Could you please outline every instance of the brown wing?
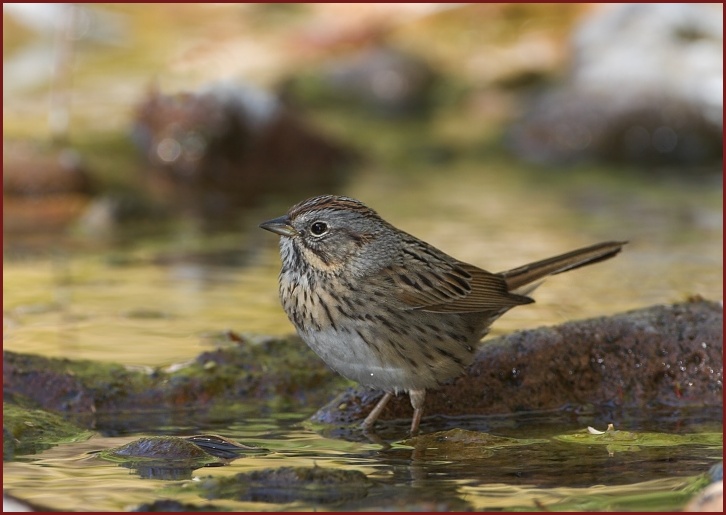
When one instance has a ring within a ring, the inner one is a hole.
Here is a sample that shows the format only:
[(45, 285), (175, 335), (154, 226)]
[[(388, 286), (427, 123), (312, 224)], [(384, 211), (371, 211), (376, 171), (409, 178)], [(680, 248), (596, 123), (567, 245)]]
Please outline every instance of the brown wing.
[(468, 264), (460, 262), (418, 240), (408, 240), (404, 249), (401, 262), (384, 269), (373, 281), (380, 287), (385, 288), (385, 294), (394, 300), (393, 304), (404, 309), (414, 309), (431, 312), (478, 312), (502, 309), (533, 302), (531, 298), (509, 293), (504, 278)]

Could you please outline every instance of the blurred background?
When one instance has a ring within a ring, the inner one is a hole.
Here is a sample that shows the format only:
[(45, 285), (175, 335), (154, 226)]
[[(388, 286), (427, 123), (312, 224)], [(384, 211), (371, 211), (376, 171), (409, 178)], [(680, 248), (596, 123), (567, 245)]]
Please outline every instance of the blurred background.
[(631, 242), (616, 260), (552, 279), (536, 292), (536, 305), (518, 308), (495, 325), (493, 335), (700, 296), (722, 299), (723, 13), (721, 4), (3, 4), (3, 301), (5, 349), (144, 365), (161, 365), (195, 357), (205, 346), (206, 336), (230, 329), (243, 333), (292, 334), (277, 297), (278, 241), (257, 225), (310, 195), (335, 192), (360, 198), (389, 221), (461, 259), (495, 272), (603, 240), (626, 239)]

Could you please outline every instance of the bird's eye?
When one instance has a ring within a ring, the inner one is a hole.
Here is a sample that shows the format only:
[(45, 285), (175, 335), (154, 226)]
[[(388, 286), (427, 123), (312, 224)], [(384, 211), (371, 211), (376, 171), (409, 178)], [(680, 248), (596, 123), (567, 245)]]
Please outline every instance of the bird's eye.
[(329, 230), (327, 223), (318, 221), (313, 223), (310, 228), (311, 234), (315, 236), (321, 236)]

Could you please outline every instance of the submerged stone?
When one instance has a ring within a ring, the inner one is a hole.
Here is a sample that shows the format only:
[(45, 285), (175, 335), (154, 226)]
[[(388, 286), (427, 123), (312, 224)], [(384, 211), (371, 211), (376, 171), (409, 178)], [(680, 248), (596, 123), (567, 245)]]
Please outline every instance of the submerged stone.
[(343, 179), (347, 168), (355, 159), (353, 150), (321, 133), (271, 93), (241, 82), (221, 82), (211, 84), (198, 90), (166, 95), (153, 88), (137, 107), (133, 129), (133, 139), (144, 160), (144, 175), (149, 192), (162, 204), (170, 209), (208, 221), (214, 221), (215, 226), (228, 221), (242, 209), (255, 205), (264, 194), (336, 187)]
[(119, 447), (104, 451), (100, 454), (108, 459), (121, 460), (142, 458), (157, 459), (168, 461), (183, 460), (201, 460), (204, 462), (209, 462), (214, 461), (210, 455), (193, 443), (183, 438), (168, 436), (159, 436), (155, 437), (144, 437)]
[(206, 512), (229, 511), (223, 508), (218, 508), (210, 504), (197, 505), (189, 503), (183, 503), (179, 501), (171, 499), (167, 499), (163, 500), (159, 500), (149, 503), (145, 503), (130, 511), (135, 512)]
[(415, 449), (417, 458), (464, 461), (469, 460), (478, 460), (492, 456), (495, 451), (507, 447), (518, 447), (547, 442), (547, 440), (537, 439), (520, 439), (496, 436), (484, 432), (464, 430), (456, 428), (444, 431), (419, 435), (413, 438), (399, 442), (403, 445), (409, 445)]
[(266, 469), (245, 473), (241, 473), (231, 477), (209, 478), (202, 483), (203, 496), (209, 499), (217, 498), (269, 503), (303, 502), (321, 504), (337, 503), (365, 497), (372, 483), (361, 471), (314, 467), (283, 467), (274, 469)]
[(191, 479), (192, 471), (199, 468), (213, 466), (222, 466), (237, 458), (250, 454), (269, 453), (267, 449), (245, 445), (214, 435), (196, 435), (191, 437), (158, 436), (144, 437), (121, 446), (99, 452), (101, 458), (135, 470), (141, 477), (168, 480)]

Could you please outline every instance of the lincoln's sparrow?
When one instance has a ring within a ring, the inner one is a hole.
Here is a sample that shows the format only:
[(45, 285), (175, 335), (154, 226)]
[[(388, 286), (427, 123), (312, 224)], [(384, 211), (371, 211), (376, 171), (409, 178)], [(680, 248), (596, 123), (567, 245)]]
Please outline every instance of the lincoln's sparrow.
[(335, 371), (364, 385), (383, 390), (385, 394), (363, 423), (363, 428), (370, 428), (393, 394), (407, 390), (414, 410), (411, 433), (416, 435), (422, 414), (426, 390), (461, 374), (473, 359), (475, 347), (494, 320), (513, 307), (534, 301), (525, 295), (532, 291), (544, 277), (610, 258), (618, 253), (625, 242), (601, 243), (500, 273), (494, 274), (451, 257), (430, 245), (394, 227), (361, 202), (347, 197), (325, 195), (308, 199), (292, 207), (286, 215), (263, 223), (259, 227), (281, 235), (282, 268), (279, 277), (279, 294), (284, 309), (303, 340)]

